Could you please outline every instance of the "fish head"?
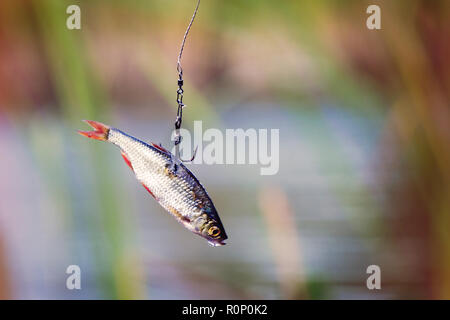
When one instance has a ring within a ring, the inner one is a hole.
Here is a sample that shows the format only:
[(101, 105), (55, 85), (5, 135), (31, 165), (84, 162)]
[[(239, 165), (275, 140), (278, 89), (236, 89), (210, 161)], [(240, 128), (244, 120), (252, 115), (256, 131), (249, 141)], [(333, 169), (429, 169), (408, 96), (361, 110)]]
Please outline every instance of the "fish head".
[(228, 237), (220, 220), (217, 220), (207, 214), (203, 214), (195, 221), (197, 233), (201, 236), (207, 240), (210, 245), (215, 247), (218, 246), (222, 246), (226, 244), (225, 241)]

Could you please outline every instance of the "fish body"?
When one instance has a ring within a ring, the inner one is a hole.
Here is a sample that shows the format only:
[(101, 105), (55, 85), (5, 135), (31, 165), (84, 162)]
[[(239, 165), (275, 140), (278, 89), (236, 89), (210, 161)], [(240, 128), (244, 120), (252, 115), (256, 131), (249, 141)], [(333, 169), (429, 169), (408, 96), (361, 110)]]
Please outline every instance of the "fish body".
[(205, 189), (191, 171), (186, 168), (183, 163), (167, 150), (160, 146), (154, 144), (150, 145), (125, 133), (118, 129), (112, 128), (99, 122), (86, 120), (87, 123), (93, 127), (96, 131), (78, 131), (81, 135), (98, 140), (111, 142), (120, 148), (125, 161), (135, 173), (136, 177), (161, 206), (165, 209), (190, 231), (203, 237), (213, 246), (224, 246), (227, 236), (218, 214), (212, 202)]

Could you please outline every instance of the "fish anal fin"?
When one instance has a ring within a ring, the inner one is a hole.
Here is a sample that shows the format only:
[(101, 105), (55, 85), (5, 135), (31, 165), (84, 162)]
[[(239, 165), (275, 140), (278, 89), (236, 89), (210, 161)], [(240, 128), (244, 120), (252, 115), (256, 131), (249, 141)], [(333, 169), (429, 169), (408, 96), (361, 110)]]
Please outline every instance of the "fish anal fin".
[(153, 193), (144, 183), (141, 183), (144, 188), (156, 199), (155, 195)]
[(126, 154), (122, 151), (121, 150), (121, 154), (126, 164), (134, 171), (133, 167), (132, 166), (131, 162), (128, 158)]

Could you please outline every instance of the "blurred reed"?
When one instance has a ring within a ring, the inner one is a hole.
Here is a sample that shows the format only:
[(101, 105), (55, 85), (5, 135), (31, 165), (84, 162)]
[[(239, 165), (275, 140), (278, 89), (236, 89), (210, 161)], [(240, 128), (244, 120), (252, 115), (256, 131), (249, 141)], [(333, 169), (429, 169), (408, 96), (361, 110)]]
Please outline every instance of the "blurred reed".
[(306, 282), (305, 275), (301, 259), (302, 252), (300, 248), (298, 230), (294, 217), (294, 213), (289, 204), (287, 197), (281, 188), (277, 187), (268, 187), (261, 189), (259, 196), (259, 205), (265, 221), (265, 226), (268, 233), (268, 239), (275, 264), (276, 264), (282, 298), (287, 299), (304, 299), (308, 297), (305, 287)]

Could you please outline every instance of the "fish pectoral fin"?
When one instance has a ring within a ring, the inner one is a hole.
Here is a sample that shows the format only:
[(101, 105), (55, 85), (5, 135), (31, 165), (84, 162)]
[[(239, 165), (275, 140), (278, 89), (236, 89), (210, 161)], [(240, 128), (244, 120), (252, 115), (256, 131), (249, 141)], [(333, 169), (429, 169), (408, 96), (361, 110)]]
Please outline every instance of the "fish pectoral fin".
[(132, 166), (131, 161), (129, 160), (127, 156), (124, 152), (125, 151), (121, 151), (121, 154), (126, 164), (134, 171), (134, 170)]

